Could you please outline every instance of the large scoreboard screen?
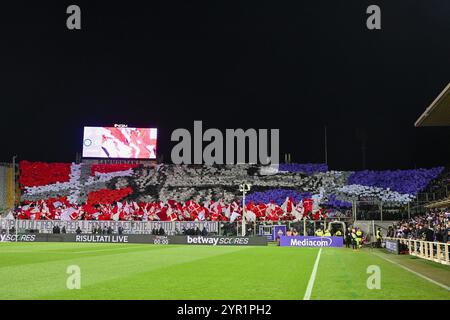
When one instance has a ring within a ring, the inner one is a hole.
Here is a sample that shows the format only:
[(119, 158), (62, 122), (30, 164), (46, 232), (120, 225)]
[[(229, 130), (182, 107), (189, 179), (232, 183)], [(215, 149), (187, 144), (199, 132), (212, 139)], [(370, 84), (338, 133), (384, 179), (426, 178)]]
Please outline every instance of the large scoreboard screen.
[(141, 128), (119, 127), (84, 127), (83, 148), (82, 155), (86, 158), (101, 158), (134, 159), (156, 159), (157, 135), (157, 128)]

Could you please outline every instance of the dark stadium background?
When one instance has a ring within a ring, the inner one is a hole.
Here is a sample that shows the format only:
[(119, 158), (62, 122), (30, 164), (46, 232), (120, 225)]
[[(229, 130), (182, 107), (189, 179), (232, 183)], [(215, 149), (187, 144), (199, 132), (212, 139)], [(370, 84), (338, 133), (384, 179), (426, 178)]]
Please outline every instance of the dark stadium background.
[[(366, 137), (366, 167), (372, 169), (427, 167), (446, 164), (450, 161), (450, 128), (414, 128), (414, 122), (450, 80), (450, 23), (450, 2), (446, 0), (428, 0), (368, 1), (364, 0), (300, 1), (281, 2), (271, 0), (250, 2), (182, 1), (115, 2), (111, 1), (18, 1), (3, 3), (0, 18), (0, 92), (1, 120), (0, 161), (9, 161), (15, 153), (20, 160), (73, 161), (81, 148), (83, 126), (125, 123), (131, 126), (157, 127), (159, 131), (159, 151), (167, 162), (171, 151), (170, 134), (177, 127), (192, 129), (194, 120), (203, 120), (205, 128), (280, 128), (282, 153), (291, 153), (295, 162), (323, 162), (324, 125), (328, 126), (329, 164), (332, 169), (362, 169), (361, 137)], [(380, 5), (382, 12), (382, 31), (369, 31), (366, 27), (366, 7), (371, 4)], [(66, 7), (71, 4), (80, 5), (82, 14), (82, 31), (71, 31), (66, 28)]]

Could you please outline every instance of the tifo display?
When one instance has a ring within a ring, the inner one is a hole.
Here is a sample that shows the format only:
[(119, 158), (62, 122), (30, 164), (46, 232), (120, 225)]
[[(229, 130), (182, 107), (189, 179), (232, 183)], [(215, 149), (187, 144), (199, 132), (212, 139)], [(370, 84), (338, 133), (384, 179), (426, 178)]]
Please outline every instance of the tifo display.
[[(249, 221), (273, 221), (286, 220), (297, 221), (303, 219), (320, 220), (337, 212), (348, 212), (354, 200), (363, 200), (388, 203), (391, 207), (403, 206), (409, 202), (434, 179), (442, 173), (443, 168), (388, 171), (330, 171), (324, 164), (289, 164), (271, 168), (255, 165), (231, 165), (213, 166), (191, 165), (96, 164), (50, 163), (22, 161), (19, 166), (20, 172), (21, 204), (16, 213), (19, 219), (77, 220), (81, 219), (92, 220), (185, 221), (200, 220), (225, 221), (240, 221), (244, 214)], [(246, 196), (245, 211), (238, 185), (243, 182), (252, 184), (252, 191)]]

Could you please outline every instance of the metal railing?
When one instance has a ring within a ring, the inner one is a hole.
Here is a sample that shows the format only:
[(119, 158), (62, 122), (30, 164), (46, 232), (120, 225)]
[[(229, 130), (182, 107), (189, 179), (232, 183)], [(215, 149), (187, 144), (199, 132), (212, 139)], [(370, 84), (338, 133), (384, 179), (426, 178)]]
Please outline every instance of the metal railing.
[(413, 256), (443, 264), (450, 265), (450, 258), (449, 254), (450, 250), (450, 243), (433, 242), (427, 241), (410, 239), (400, 238), (394, 238), (386, 237), (386, 239), (397, 241), (401, 244), (406, 245), (409, 254)]
[(166, 235), (175, 235), (183, 232), (183, 230), (197, 229), (202, 230), (206, 228), (209, 234), (218, 233), (218, 222), (206, 221), (147, 221), (111, 221), (77, 220), (73, 221), (51, 220), (17, 220), (0, 218), (0, 233), (7, 233), (13, 228), (14, 232), (23, 233), (53, 233), (53, 227), (57, 226), (61, 229), (64, 227), (67, 233), (75, 233), (78, 227), (84, 233), (92, 233), (94, 228), (106, 228), (111, 227), (115, 234), (120, 226), (123, 230), (123, 234), (152, 234), (152, 230), (164, 229)]

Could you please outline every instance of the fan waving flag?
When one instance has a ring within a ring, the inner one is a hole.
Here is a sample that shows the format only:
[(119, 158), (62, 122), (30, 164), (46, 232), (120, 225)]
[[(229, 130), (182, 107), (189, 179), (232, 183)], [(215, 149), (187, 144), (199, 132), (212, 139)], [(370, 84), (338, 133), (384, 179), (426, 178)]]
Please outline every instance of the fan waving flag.
[(293, 206), (293, 202), (291, 197), (287, 197), (285, 201), (282, 205), (281, 208), (282, 208), (284, 212), (289, 213), (293, 212), (292, 211)]

